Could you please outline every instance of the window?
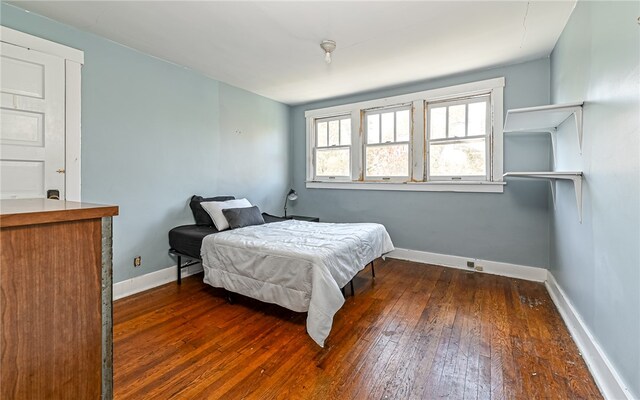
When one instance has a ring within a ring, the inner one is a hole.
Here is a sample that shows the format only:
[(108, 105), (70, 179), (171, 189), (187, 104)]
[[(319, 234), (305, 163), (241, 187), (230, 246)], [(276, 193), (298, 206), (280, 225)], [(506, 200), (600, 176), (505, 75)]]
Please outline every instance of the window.
[(394, 178), (409, 178), (410, 156), (411, 106), (398, 108), (369, 111), (365, 112), (365, 162), (365, 179), (373, 179), (390, 180)]
[(323, 177), (328, 179), (345, 178), (350, 178), (351, 161), (351, 116), (343, 117), (326, 118), (315, 120), (315, 152), (314, 156), (315, 162), (315, 176), (319, 178)]
[(307, 111), (307, 187), (312, 188), (482, 192), (502, 192), (502, 126), (504, 77), (387, 98)]
[(489, 166), (487, 162), (487, 158), (490, 141), (490, 96), (486, 95), (472, 98), (428, 104), (427, 111), (427, 128), (428, 180), (489, 180)]

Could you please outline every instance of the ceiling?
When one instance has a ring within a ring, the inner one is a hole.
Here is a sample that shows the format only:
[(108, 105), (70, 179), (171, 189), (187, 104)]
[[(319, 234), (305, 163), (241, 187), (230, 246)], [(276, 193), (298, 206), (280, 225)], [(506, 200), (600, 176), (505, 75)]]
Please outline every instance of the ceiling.
[[(12, 2), (17, 6), (107, 38), (143, 52), (193, 69), (213, 78), (287, 104), (297, 104), (474, 70), (548, 57), (568, 20), (576, 1), (477, 1), (297, 2), (229, 2), (67, 1), (29, 1)], [(337, 41), (332, 64), (326, 65), (319, 43), (325, 39)]]

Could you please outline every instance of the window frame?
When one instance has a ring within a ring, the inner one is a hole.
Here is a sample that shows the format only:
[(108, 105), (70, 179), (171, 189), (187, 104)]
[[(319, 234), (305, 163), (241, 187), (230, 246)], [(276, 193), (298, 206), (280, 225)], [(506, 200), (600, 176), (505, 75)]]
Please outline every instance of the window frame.
[[(411, 171), (412, 159), (413, 115), (413, 108), (411, 103), (384, 107), (380, 107), (364, 110), (362, 110), (363, 118), (362, 136), (363, 156), (363, 181), (372, 182), (405, 182), (412, 179), (412, 169)], [(367, 175), (367, 164), (366, 149), (372, 147), (385, 147), (395, 145), (404, 145), (405, 143), (408, 147), (407, 168), (407, 175), (401, 176), (387, 176)], [(405, 110), (409, 111), (409, 136), (407, 141), (397, 141), (397, 135), (396, 112)], [(393, 125), (394, 131), (394, 141), (390, 141), (382, 142), (382, 127), (381, 114), (394, 112), (394, 121)], [(371, 115), (379, 115), (379, 142), (368, 144), (368, 123), (367, 117)]]
[[(420, 92), (306, 111), (306, 188), (374, 190), (422, 191), (479, 192), (502, 193), (504, 184), (503, 177), (503, 93), (505, 82), (504, 76), (486, 80), (433, 89)], [(427, 133), (427, 104), (479, 96), (490, 95), (488, 122), (490, 126), (487, 144), (487, 176), (479, 180), (469, 179), (441, 180), (428, 178)], [(365, 146), (365, 111), (380, 108), (391, 108), (412, 103), (410, 142), (410, 176), (401, 180), (365, 180), (364, 150)], [(347, 179), (325, 179), (315, 176), (314, 146), (315, 142), (315, 119), (343, 116), (351, 115), (351, 177)]]
[[(469, 96), (448, 100), (437, 101), (426, 103), (425, 107), (426, 119), (425, 133), (426, 137), (426, 181), (476, 181), (491, 182), (491, 161), (492, 157), (491, 150), (491, 142), (492, 138), (491, 131), (492, 127), (491, 114), (491, 93), (486, 93), (473, 96)], [(431, 175), (430, 167), (431, 153), (431, 143), (452, 143), (459, 142), (471, 139), (481, 139), (482, 137), (485, 141), (485, 158), (490, 158), (485, 163), (485, 175)], [(468, 114), (469, 104), (481, 102), (473, 100), (488, 98), (485, 123), (485, 135), (467, 136), (468, 130)], [(449, 129), (448, 111), (450, 106), (465, 105), (465, 136), (452, 138), (448, 137)], [(439, 139), (431, 139), (431, 122), (430, 110), (433, 108), (440, 108), (447, 107), (446, 119), (446, 127), (447, 137)]]
[[(313, 123), (314, 127), (313, 142), (313, 161), (314, 179), (319, 180), (344, 181), (351, 180), (352, 176), (352, 167), (351, 169), (352, 159), (353, 137), (349, 138), (351, 139), (349, 145), (329, 145), (329, 123), (333, 121), (338, 121), (339, 132), (338, 133), (338, 140), (340, 143), (342, 127), (341, 121), (348, 118), (351, 123), (351, 134), (353, 131), (353, 122), (350, 114), (345, 114), (341, 115), (331, 116), (320, 118), (316, 118)], [(338, 149), (347, 148), (349, 151), (349, 175), (339, 175), (334, 176), (328, 175), (317, 175), (316, 170), (317, 152), (319, 148), (322, 149)], [(319, 124), (325, 122), (327, 123), (327, 146), (318, 146), (318, 135), (317, 128)]]

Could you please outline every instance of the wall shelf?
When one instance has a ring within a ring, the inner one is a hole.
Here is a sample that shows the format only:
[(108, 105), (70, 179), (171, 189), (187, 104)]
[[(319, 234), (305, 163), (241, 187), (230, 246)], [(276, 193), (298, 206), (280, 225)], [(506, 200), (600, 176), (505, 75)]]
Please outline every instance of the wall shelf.
[(503, 177), (527, 178), (538, 179), (544, 179), (549, 180), (553, 199), (555, 207), (556, 199), (556, 183), (560, 180), (567, 180), (573, 182), (580, 224), (582, 221), (582, 188), (583, 172), (579, 171), (546, 171), (544, 172), (509, 172), (504, 174)]
[(532, 107), (508, 110), (503, 131), (506, 133), (513, 132), (548, 132), (551, 136), (554, 158), (555, 162), (556, 146), (556, 140), (555, 135), (559, 126), (565, 121), (572, 116), (576, 126), (580, 154), (582, 154), (582, 138), (583, 134), (582, 123), (582, 110), (583, 102), (578, 103), (572, 103)]

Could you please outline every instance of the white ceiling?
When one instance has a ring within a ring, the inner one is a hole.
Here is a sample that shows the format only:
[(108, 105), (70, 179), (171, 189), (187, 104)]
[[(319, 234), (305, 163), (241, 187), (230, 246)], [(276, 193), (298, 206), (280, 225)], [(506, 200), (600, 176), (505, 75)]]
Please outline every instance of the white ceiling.
[[(12, 2), (18, 6), (180, 65), (186, 66), (213, 78), (287, 104), (296, 104), (500, 65), (516, 63), (548, 56), (567, 22), (576, 0), (564, 1), (527, 1), (319, 2), (146, 2), (41, 1)], [(326, 65), (319, 44), (324, 38), (337, 41), (332, 64)]]

